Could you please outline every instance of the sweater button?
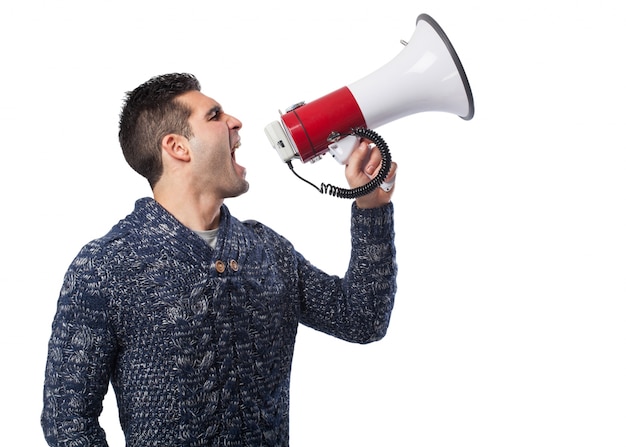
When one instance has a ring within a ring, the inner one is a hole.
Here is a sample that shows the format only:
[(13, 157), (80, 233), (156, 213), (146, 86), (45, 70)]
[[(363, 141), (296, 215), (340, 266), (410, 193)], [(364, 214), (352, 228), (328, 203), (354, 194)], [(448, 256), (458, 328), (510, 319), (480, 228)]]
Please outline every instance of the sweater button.
[(237, 272), (239, 268), (238, 264), (236, 260), (231, 260), (229, 263), (230, 267), (232, 271)]
[(223, 261), (219, 260), (215, 262), (215, 268), (218, 273), (222, 273), (225, 271), (226, 267)]

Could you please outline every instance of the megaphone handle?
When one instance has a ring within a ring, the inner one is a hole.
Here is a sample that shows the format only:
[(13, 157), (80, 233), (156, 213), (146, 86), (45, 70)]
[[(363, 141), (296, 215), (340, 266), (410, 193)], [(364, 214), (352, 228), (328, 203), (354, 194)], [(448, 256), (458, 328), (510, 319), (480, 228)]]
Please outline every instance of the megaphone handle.
[(391, 188), (392, 183), (385, 183), (384, 181), (390, 171), (391, 165), (391, 155), (387, 145), (383, 138), (377, 133), (371, 129), (363, 128), (352, 129), (351, 134), (372, 141), (379, 150), (382, 157), (380, 170), (375, 177), (366, 184), (362, 186), (350, 189), (346, 189), (326, 184), (321, 185), (320, 192), (342, 198), (353, 199), (364, 196), (374, 191), (377, 187), (381, 187), (387, 191)]
[(350, 156), (359, 144), (361, 142), (357, 136), (351, 134), (343, 137), (331, 143), (328, 147), (329, 152), (332, 156), (334, 160), (343, 165), (346, 165)]
[(295, 172), (291, 160), (286, 162), (292, 173), (305, 182), (316, 188), (319, 192), (328, 194), (339, 198), (354, 199), (367, 195), (380, 186), (387, 191), (391, 189), (393, 182), (384, 182), (391, 168), (391, 155), (387, 145), (383, 138), (371, 129), (361, 128), (352, 129), (351, 135), (361, 137), (370, 140), (378, 147), (382, 157), (380, 169), (376, 176), (363, 186), (350, 189), (346, 189), (323, 183), (318, 187)]
[[(350, 156), (360, 143), (360, 139), (356, 136), (351, 134), (344, 137), (334, 142), (328, 146), (329, 152), (336, 161), (342, 165), (346, 165)], [(386, 192), (390, 191), (394, 183), (393, 179), (391, 182), (383, 181), (379, 187)], [(375, 177), (367, 175), (371, 180)]]

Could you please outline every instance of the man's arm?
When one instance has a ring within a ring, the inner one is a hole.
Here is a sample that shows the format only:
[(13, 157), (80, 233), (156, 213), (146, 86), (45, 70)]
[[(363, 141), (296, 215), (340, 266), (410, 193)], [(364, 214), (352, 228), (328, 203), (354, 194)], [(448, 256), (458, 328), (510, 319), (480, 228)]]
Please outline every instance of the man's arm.
[(299, 263), (300, 320), (303, 324), (347, 341), (359, 343), (367, 343), (379, 340), (385, 335), (388, 327), (397, 287), (396, 282), (397, 267), (395, 259), (395, 253), (392, 204), (370, 209), (360, 209), (353, 203), (351, 228), (352, 248), (349, 266), (343, 278), (327, 275), (300, 256)]
[[(366, 343), (379, 340), (386, 334), (397, 288), (396, 281), (397, 268), (395, 254), (393, 207), (391, 200), (397, 167), (393, 162), (385, 182), (393, 183), (388, 191), (378, 188), (366, 196), (360, 197), (353, 203), (351, 227), (352, 247), (349, 267), (344, 278), (326, 276), (302, 258), (300, 265), (301, 319), (302, 323), (348, 341)], [(370, 149), (368, 142), (364, 140), (352, 153), (346, 166), (346, 178), (352, 188), (364, 185), (379, 171), (381, 164), (381, 153), (375, 148)]]
[(110, 374), (115, 356), (115, 343), (107, 325), (106, 304), (100, 294), (100, 284), (92, 270), (88, 268), (90, 261), (89, 256), (79, 256), (72, 266), (83, 264), (79, 269), (71, 267), (66, 275), (58, 302), (57, 312), (53, 322), (45, 373), (44, 396), (44, 403), (41, 422), (45, 437), (50, 446), (103, 447), (107, 445), (104, 432), (97, 421), (102, 409), (102, 403), (108, 388)]

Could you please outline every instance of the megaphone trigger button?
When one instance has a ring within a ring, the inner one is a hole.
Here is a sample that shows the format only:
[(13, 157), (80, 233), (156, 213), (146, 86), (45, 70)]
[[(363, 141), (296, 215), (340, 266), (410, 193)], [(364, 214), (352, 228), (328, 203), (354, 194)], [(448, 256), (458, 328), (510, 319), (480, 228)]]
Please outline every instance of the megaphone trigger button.
[(305, 103), (306, 102), (302, 101), (297, 103), (293, 105), (292, 105), (287, 108), (285, 113), (288, 113), (304, 105)]
[(332, 131), (328, 136), (327, 138), (327, 142), (331, 143), (335, 143), (336, 142), (341, 138), (341, 134), (340, 133), (336, 131)]

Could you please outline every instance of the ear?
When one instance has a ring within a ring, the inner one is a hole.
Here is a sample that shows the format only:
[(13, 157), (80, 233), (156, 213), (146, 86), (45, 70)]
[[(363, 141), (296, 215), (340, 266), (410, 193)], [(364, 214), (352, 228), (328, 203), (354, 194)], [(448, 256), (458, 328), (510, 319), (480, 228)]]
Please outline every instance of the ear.
[(171, 157), (177, 160), (184, 161), (190, 161), (190, 154), (189, 141), (184, 137), (180, 135), (176, 134), (169, 134), (163, 137), (161, 145), (162, 150), (168, 154)]

